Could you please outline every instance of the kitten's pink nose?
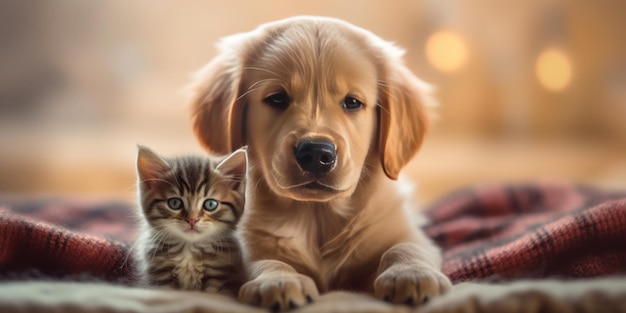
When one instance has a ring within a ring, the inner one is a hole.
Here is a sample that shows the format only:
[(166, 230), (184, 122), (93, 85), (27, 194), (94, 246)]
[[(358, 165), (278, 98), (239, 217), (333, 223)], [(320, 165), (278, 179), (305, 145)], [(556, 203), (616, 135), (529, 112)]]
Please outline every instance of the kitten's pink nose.
[(200, 219), (198, 219), (190, 218), (189, 217), (188, 222), (192, 229), (195, 225), (199, 220)]

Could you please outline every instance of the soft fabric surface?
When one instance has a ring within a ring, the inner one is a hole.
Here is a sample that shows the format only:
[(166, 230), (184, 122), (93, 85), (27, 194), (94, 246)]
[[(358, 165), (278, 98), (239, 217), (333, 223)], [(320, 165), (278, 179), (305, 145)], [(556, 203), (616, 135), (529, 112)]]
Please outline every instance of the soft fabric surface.
[[(568, 282), (544, 280), (538, 282), (532, 281), (522, 281), (502, 285), (465, 283), (454, 286), (451, 292), (430, 302), (423, 307), (413, 307), (398, 305), (392, 305), (362, 294), (343, 292), (332, 292), (321, 296), (316, 303), (289, 312), (308, 313), (320, 312), (399, 313), (409, 312), (432, 313), (454, 312), (459, 313), (481, 313), (502, 312), (511, 313), (554, 312), (565, 313), (626, 312), (626, 285), (623, 279), (597, 279)], [(222, 313), (231, 312), (259, 313), (266, 311), (239, 303), (232, 299), (217, 295), (209, 295), (201, 293), (164, 290), (151, 290), (106, 284), (58, 282), (13, 282), (0, 285), (0, 312), (6, 313), (15, 312), (44, 312), (49, 313), (86, 312), (127, 313), (218, 312)]]
[[(610, 281), (594, 280), (588, 281), (576, 280), (575, 284), (583, 291), (589, 286), (589, 294), (582, 295), (599, 303), (609, 295), (596, 292), (602, 288), (616, 292), (619, 300), (626, 297), (626, 280), (620, 276), (626, 273), (626, 195), (567, 185), (549, 184), (483, 187), (460, 191), (431, 206), (426, 212), (432, 222), (425, 230), (444, 249), (443, 271), (456, 283), (468, 281), (486, 281), (491, 282), (524, 278), (546, 278), (573, 279), (612, 276), (617, 278)], [(132, 283), (128, 254), (134, 234), (132, 225), (133, 207), (123, 203), (108, 203), (60, 199), (32, 200), (0, 198), (0, 280), (4, 281), (0, 288), (46, 288), (61, 293), (66, 292), (70, 299), (79, 290), (97, 293), (103, 290), (112, 295), (127, 294), (134, 301), (146, 304), (142, 297), (148, 297), (150, 304), (161, 296), (158, 291), (124, 287)], [(334, 293), (322, 298), (335, 311), (349, 311), (350, 306), (340, 309), (352, 296), (372, 304), (358, 311), (369, 311), (368, 307), (396, 311), (410, 308), (391, 306), (362, 295)], [(565, 297), (540, 293), (540, 287), (527, 289), (526, 293), (514, 293), (517, 300), (529, 293), (537, 297), (546, 305), (574, 305), (569, 300), (562, 302)], [(90, 283), (78, 287), (67, 280), (82, 280)], [(235, 310), (244, 308), (229, 300), (227, 307)], [(48, 282), (28, 283), (19, 281), (34, 279)], [(436, 305), (440, 301), (434, 301), (427, 306), (448, 310)], [(93, 280), (116, 283), (113, 285), (97, 284)], [(469, 296), (471, 303), (462, 305), (477, 305), (476, 299)], [(334, 306), (330, 305), (336, 297), (343, 299)], [(36, 303), (37, 292), (27, 302)], [(610, 300), (606, 305), (624, 305)], [(561, 283), (562, 289), (574, 282)], [(179, 299), (194, 297), (192, 293)], [(55, 290), (54, 283), (63, 288)], [(620, 290), (611, 286), (624, 286)]]
[(127, 258), (129, 245), (124, 241), (129, 241), (132, 234), (131, 210), (127, 206), (120, 204), (107, 204), (57, 200), (35, 201), (17, 201), (4, 200), (0, 205), (0, 279), (51, 278), (64, 278), (75, 279), (80, 278), (116, 281), (131, 277), (127, 263)]
[(626, 194), (606, 193), (584, 187), (550, 184), (535, 184), (522, 186), (488, 187), (465, 190), (444, 199), (427, 210), (433, 223), (425, 230), (445, 250), (443, 270), (454, 282), (482, 279), (500, 279), (546, 277), (564, 277), (571, 278), (592, 277), (626, 273)]

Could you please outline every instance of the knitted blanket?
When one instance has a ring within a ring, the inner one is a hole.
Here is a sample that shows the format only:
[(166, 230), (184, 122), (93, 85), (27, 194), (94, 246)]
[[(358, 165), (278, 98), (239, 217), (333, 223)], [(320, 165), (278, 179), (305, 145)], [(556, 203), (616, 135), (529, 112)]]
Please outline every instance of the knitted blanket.
[(444, 251), (443, 271), (455, 282), (473, 280), (509, 280), (515, 278), (531, 278), (548, 277), (571, 278), (594, 277), (626, 273), (626, 193), (609, 193), (583, 187), (551, 184), (533, 184), (535, 185), (497, 186), (468, 189), (451, 195), (431, 207), (427, 212), (433, 223), (425, 229)]
[[(608, 276), (617, 277), (616, 285), (624, 285), (621, 275), (626, 274), (626, 193), (609, 193), (578, 186), (551, 184), (531, 184), (525, 185), (480, 187), (461, 190), (433, 204), (425, 212), (431, 223), (425, 227), (426, 232), (442, 247), (444, 255), (443, 271), (453, 282), (518, 280), (524, 278), (547, 278), (572, 279)], [(128, 254), (133, 236), (133, 209), (126, 203), (82, 201), (62, 199), (29, 200), (0, 198), (0, 281), (16, 281), (35, 278), (39, 280), (80, 280), (85, 277), (92, 283), (94, 279), (128, 286), (132, 277), (129, 265)], [(604, 304), (603, 298), (593, 300)], [(46, 290), (56, 288), (45, 285)], [(100, 289), (92, 291), (98, 295)]]
[(79, 279), (127, 282), (131, 275), (128, 263), (129, 241), (133, 238), (131, 212), (127, 204), (119, 203), (96, 203), (89, 201), (82, 201), (58, 199), (32, 200), (12, 199), (2, 199), (0, 203), (0, 280), (47, 279), (59, 279), (70, 280)]

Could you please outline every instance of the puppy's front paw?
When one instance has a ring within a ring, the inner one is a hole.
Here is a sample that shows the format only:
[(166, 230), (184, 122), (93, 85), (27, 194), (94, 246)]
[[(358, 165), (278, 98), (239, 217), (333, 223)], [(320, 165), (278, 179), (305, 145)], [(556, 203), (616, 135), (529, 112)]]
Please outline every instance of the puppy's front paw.
[(274, 273), (263, 276), (260, 276), (255, 279), (244, 284), (241, 288), (239, 294), (239, 298), (242, 302), (272, 310), (275, 312), (295, 308), (314, 301), (319, 295), (317, 288), (314, 282), (310, 277), (296, 273), (282, 273), (278, 274)]
[(376, 297), (394, 303), (403, 303), (412, 305), (425, 303), (430, 299), (446, 292), (451, 288), (451, 282), (444, 274), (439, 271), (427, 266), (423, 266), (403, 264), (396, 264), (383, 271), (377, 278), (374, 283), (374, 288)]

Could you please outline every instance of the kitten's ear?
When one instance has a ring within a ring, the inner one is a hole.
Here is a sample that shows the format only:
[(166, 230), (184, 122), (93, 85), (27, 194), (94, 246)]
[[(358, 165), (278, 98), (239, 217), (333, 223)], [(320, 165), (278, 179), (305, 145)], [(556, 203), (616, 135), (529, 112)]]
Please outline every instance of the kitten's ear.
[(140, 181), (145, 183), (149, 186), (153, 185), (155, 179), (163, 177), (165, 173), (171, 169), (170, 165), (163, 159), (150, 149), (144, 146), (138, 145), (137, 166), (137, 173), (139, 177)]
[(247, 147), (243, 147), (233, 152), (224, 158), (216, 167), (216, 171), (222, 175), (228, 177), (233, 178), (241, 183), (244, 179), (246, 174), (247, 162)]

